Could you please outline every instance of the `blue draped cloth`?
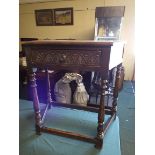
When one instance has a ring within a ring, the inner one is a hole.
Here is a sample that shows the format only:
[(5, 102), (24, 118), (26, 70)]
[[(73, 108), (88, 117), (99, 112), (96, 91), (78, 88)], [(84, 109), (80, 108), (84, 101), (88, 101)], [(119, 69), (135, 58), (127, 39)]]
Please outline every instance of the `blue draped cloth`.
[[(113, 122), (107, 132), (104, 138), (103, 145), (102, 149), (96, 149), (92, 143), (85, 142), (73, 139), (63, 137), (51, 134), (43, 133), (39, 136), (35, 134), (34, 120), (34, 116), (33, 103), (30, 101), (20, 100), (20, 110), (19, 115), (20, 113), (19, 130), (19, 143), (20, 141), (19, 150), (19, 154), (22, 155), (121, 155), (120, 145), (119, 128), (119, 121), (118, 116)], [(58, 107), (52, 107), (48, 112), (45, 121), (45, 126), (46, 126), (63, 130), (76, 132), (77, 133), (84, 134), (95, 137), (97, 132), (97, 113), (89, 112), (73, 109)], [(41, 110), (46, 105), (41, 104)], [(104, 119), (107, 120), (108, 116)]]

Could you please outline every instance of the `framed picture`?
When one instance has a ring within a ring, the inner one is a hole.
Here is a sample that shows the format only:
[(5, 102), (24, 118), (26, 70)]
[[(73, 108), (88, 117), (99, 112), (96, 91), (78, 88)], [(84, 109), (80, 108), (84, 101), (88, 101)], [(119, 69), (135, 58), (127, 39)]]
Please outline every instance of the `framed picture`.
[(59, 9), (54, 9), (54, 25), (73, 25), (73, 8), (57, 8)]
[(36, 24), (38, 26), (48, 26), (53, 25), (53, 10), (49, 9), (44, 9), (46, 10), (35, 10)]

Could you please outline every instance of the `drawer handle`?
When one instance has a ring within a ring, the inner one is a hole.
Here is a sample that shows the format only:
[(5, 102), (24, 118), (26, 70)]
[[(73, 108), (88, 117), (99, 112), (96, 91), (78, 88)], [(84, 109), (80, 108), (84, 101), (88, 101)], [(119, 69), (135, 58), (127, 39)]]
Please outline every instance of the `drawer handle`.
[(66, 60), (66, 55), (64, 54), (62, 54), (59, 60), (60, 63), (64, 63)]

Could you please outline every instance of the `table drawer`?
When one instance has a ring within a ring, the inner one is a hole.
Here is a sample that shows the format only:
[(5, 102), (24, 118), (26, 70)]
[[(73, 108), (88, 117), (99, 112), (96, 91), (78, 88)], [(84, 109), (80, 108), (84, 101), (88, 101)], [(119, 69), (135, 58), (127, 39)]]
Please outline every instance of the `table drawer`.
[(91, 49), (90, 50), (70, 49), (63, 50), (59, 49), (54, 49), (56, 50), (50, 49), (36, 49), (31, 51), (31, 55), (30, 53), (29, 56), (30, 65), (35, 66), (74, 66), (85, 66), (85, 65), (93, 67), (97, 67), (101, 66), (101, 58), (102, 52), (99, 50), (96, 51)]

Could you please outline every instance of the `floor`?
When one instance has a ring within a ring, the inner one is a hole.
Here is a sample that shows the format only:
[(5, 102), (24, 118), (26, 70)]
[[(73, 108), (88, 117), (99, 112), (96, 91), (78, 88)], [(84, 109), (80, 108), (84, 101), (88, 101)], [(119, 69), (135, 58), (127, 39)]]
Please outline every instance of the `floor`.
[[(124, 81), (123, 89), (121, 90), (119, 94), (118, 107), (118, 111), (117, 115), (118, 115), (120, 123), (120, 135), (121, 147), (121, 151), (122, 155), (135, 155), (135, 102), (134, 83), (130, 81)], [(20, 85), (19, 88), (19, 98), (22, 99), (27, 99), (31, 98), (29, 92), (27, 92), (27, 85)]]
[(135, 90), (134, 83), (133, 83), (130, 81), (125, 81), (124, 84), (124, 86), (122, 90), (119, 95), (118, 106), (118, 115), (120, 122), (120, 135), (121, 149), (122, 155), (135, 155)]
[[(104, 138), (103, 147), (100, 149), (95, 149), (94, 144), (69, 138), (64, 137), (51, 134), (43, 133), (39, 136), (35, 134), (34, 119), (33, 105), (31, 101), (23, 100), (19, 100), (20, 109), (19, 114), (20, 114), (19, 125), (19, 154), (22, 155), (79, 155), (121, 155), (120, 143), (119, 126), (119, 120), (117, 116), (109, 128)], [(48, 112), (45, 118), (44, 125), (51, 128), (67, 131), (73, 132), (78, 134), (87, 135), (92, 137), (96, 137), (97, 117), (97, 113), (79, 110), (73, 110), (69, 108), (52, 107)], [(40, 104), (41, 109), (46, 106), (44, 104)], [(106, 122), (109, 116), (106, 115), (105, 120)]]

